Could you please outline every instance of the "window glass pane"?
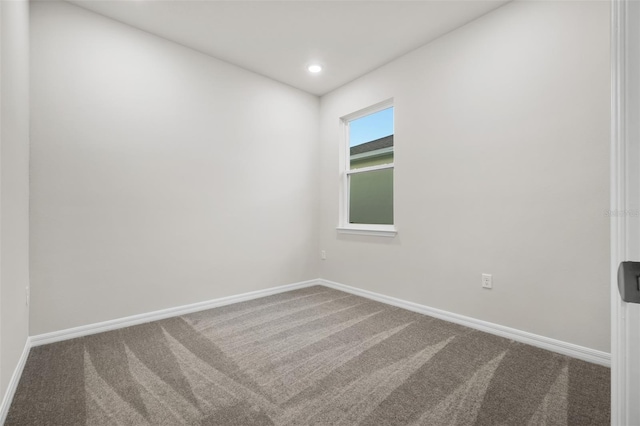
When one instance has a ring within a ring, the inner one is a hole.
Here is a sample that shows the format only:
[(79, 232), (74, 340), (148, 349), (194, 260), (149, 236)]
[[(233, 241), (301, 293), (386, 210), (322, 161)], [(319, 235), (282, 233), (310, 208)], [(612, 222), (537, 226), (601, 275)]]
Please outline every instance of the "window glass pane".
[(393, 224), (393, 168), (365, 172), (349, 175), (349, 223), (362, 224)]
[(385, 109), (349, 122), (349, 132), (350, 154), (349, 169), (355, 169), (380, 164), (386, 164), (393, 163), (394, 129), (394, 118), (393, 107)]

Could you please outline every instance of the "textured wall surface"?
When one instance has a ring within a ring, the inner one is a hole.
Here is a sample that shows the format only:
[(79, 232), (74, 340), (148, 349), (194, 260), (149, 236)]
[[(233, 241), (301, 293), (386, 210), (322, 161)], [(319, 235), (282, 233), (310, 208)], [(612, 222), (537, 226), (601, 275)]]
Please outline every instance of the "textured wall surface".
[[(609, 221), (604, 212), (609, 208), (609, 5), (605, 2), (513, 2), (321, 98), (321, 247), (329, 256), (321, 265), (322, 278), (603, 351), (609, 351)], [(339, 118), (394, 97), (395, 123), (394, 217), (399, 234), (394, 238), (337, 235), (339, 191)], [(494, 287), (491, 291), (481, 289), (481, 273), (493, 273)]]
[(31, 334), (37, 334), (315, 278), (317, 274), (317, 216), (318, 98), (66, 3), (33, 3), (32, 8), (32, 186), (32, 274), (33, 302)]

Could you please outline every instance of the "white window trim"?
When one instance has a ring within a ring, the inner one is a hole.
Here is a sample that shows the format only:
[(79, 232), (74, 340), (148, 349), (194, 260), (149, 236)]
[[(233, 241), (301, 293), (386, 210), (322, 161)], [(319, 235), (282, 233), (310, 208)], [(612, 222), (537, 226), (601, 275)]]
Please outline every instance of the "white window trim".
[[(371, 236), (390, 237), (395, 237), (397, 233), (394, 214), (394, 225), (366, 224), (357, 224), (349, 223), (349, 176), (354, 174), (385, 169), (394, 168), (394, 163), (385, 164), (366, 167), (355, 169), (349, 169), (350, 154), (349, 139), (349, 122), (371, 114), (394, 106), (393, 99), (389, 99), (352, 114), (345, 116), (340, 119), (341, 130), (341, 140), (340, 142), (342, 154), (339, 161), (340, 167), (340, 181), (339, 224), (336, 229), (339, 234), (354, 234)], [(395, 209), (395, 199), (394, 201), (394, 211)]]
[(389, 163), (385, 164), (377, 165), (354, 169), (350, 169), (343, 172), (347, 175), (357, 174), (360, 173), (380, 170), (392, 168), (394, 168), (394, 163)]
[(343, 234), (350, 234), (387, 237), (395, 237), (397, 234), (397, 230), (394, 225), (365, 224), (353, 224), (351, 223), (346, 226), (340, 226), (336, 228), (338, 233)]

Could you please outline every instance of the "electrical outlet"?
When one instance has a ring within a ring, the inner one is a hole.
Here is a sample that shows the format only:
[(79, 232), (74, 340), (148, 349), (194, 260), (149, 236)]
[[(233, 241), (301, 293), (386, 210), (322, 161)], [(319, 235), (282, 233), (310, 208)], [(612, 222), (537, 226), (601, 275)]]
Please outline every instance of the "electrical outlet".
[(326, 252), (325, 250), (321, 250), (321, 258), (322, 260), (326, 260), (327, 256), (326, 257)]
[(26, 306), (29, 306), (30, 302), (30, 289), (28, 286), (25, 288), (26, 298)]
[(490, 274), (482, 274), (482, 288), (488, 289), (492, 289), (492, 275)]

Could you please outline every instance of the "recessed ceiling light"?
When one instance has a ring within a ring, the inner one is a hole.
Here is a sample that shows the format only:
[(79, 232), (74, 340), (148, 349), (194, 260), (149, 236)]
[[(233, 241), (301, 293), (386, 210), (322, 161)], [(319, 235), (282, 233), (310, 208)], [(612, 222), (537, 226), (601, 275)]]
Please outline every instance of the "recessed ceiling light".
[(322, 71), (322, 66), (317, 64), (313, 64), (308, 66), (308, 71), (312, 73), (318, 73)]

